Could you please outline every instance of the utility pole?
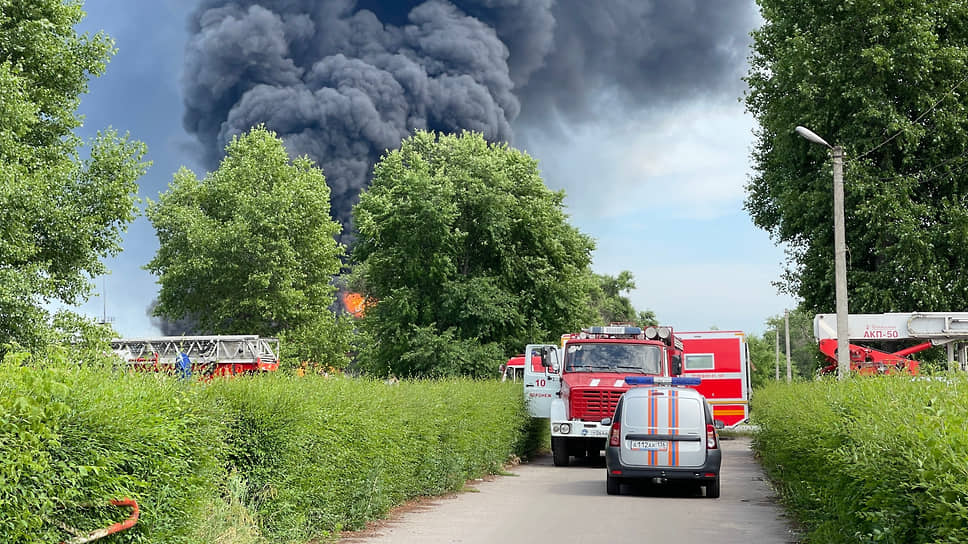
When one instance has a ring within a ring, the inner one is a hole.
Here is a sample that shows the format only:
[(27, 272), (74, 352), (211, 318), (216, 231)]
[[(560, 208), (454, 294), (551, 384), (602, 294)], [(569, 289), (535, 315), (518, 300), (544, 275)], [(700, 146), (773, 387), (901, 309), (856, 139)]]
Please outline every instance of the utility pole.
[(780, 342), (779, 344), (780, 328), (779, 323), (777, 323), (775, 329), (775, 380), (778, 382), (780, 379)]
[(113, 316), (107, 316), (106, 308), (107, 304), (106, 279), (106, 274), (102, 278), (102, 318), (99, 323), (103, 325), (111, 323), (115, 320)]
[(788, 384), (792, 382), (792, 369), (791, 362), (790, 343), (789, 310), (785, 310), (785, 333), (786, 355), (786, 381)]
[(809, 141), (825, 146), (831, 151), (833, 167), (834, 233), (835, 251), (835, 289), (837, 324), (837, 353), (838, 379), (842, 380), (847, 378), (850, 371), (848, 329), (848, 303), (846, 261), (843, 167), (844, 150), (841, 146), (832, 146), (822, 138), (803, 126), (797, 126), (794, 132)]
[(835, 287), (837, 322), (837, 343), (838, 379), (843, 380), (847, 378), (850, 372), (848, 330), (848, 311), (845, 232), (844, 201), (843, 166), (844, 151), (841, 146), (832, 146), (834, 189), (835, 256)]

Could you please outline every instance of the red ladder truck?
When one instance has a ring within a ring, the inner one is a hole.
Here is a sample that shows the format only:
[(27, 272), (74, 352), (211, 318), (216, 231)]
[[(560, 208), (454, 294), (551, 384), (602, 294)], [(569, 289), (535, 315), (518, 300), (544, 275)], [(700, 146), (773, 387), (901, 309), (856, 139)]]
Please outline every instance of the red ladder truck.
[[(869, 342), (901, 340), (924, 340), (924, 342), (895, 352), (888, 352), (849, 343), (851, 371), (862, 375), (904, 373), (915, 375), (919, 372), (919, 362), (907, 356), (936, 346), (945, 345), (949, 369), (968, 370), (968, 312), (912, 312), (908, 313), (848, 314), (848, 339)], [(837, 314), (817, 314), (814, 319), (814, 334), (819, 348), (826, 357), (828, 364), (820, 373), (837, 372)]]
[(275, 338), (263, 338), (256, 335), (216, 335), (212, 336), (171, 336), (148, 338), (115, 339), (111, 341), (112, 351), (132, 369), (143, 371), (157, 371), (205, 378), (217, 376), (270, 371), (276, 370), (279, 365), (279, 340)]

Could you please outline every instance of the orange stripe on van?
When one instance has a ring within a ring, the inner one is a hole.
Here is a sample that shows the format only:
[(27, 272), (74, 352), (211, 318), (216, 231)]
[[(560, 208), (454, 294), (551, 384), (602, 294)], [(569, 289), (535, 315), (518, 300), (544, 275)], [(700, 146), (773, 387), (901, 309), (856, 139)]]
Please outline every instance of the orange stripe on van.
[[(676, 409), (677, 408), (676, 391), (670, 391), (668, 399), (668, 428), (670, 434), (676, 434), (676, 426), (675, 421), (677, 416)], [(669, 445), (668, 454), (670, 466), (677, 466), (677, 450), (678, 442), (673, 439)]]
[[(649, 424), (650, 422), (649, 430), (649, 434), (655, 434), (657, 430), (657, 400), (654, 394), (654, 391), (649, 391), (649, 405), (650, 413)], [(648, 464), (654, 467), (657, 463), (657, 452), (651, 449), (648, 454)]]

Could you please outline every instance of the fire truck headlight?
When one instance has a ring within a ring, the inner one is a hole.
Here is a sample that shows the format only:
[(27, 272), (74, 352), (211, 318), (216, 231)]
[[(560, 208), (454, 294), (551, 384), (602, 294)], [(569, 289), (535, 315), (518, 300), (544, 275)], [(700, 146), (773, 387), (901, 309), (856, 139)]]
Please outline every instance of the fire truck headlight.
[(570, 424), (566, 423), (562, 423), (564, 424), (560, 424), (560, 433), (563, 434), (570, 434)]
[(644, 332), (647, 339), (654, 339), (658, 336), (658, 332), (656, 328), (652, 326), (646, 328)]
[(560, 432), (560, 424), (555, 423), (553, 424), (552, 425), (552, 430), (555, 434), (556, 433)]

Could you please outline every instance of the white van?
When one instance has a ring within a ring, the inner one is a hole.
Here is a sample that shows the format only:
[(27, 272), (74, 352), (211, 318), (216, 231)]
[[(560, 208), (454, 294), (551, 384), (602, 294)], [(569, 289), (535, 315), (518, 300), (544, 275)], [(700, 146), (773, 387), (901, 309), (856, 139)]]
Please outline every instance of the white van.
[(602, 425), (610, 425), (606, 456), (607, 477), (606, 490), (608, 494), (619, 494), (621, 484), (629, 480), (650, 480), (657, 483), (691, 482), (705, 487), (705, 497), (718, 498), (720, 494), (720, 480), (721, 454), (717, 430), (723, 423), (713, 420), (711, 409), (705, 398), (695, 389), (676, 385), (696, 385), (697, 378), (666, 378), (638, 376), (628, 376), (625, 383), (635, 386), (621, 396), (612, 418), (602, 419)]

